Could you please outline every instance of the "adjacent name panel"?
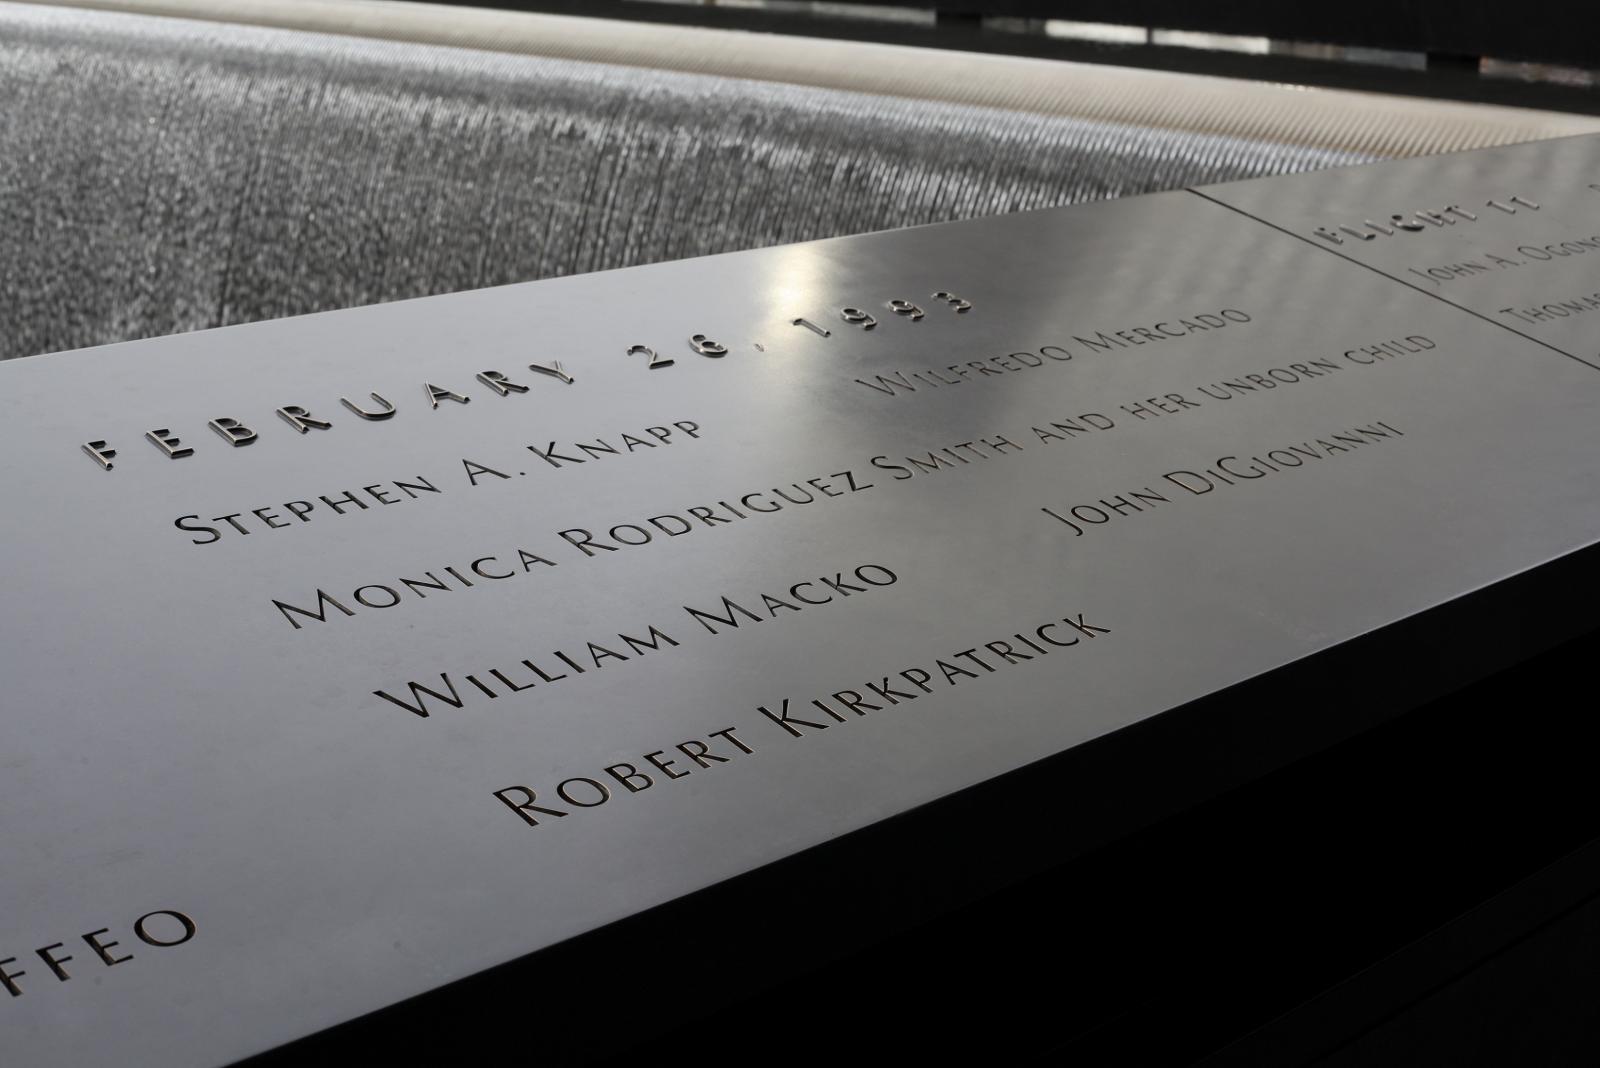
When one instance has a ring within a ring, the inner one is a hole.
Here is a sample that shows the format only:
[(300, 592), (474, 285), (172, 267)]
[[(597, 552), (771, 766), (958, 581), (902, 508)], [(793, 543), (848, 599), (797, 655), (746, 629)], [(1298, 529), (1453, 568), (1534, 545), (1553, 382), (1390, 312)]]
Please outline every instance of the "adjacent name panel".
[(1573, 358), (1600, 367), (1600, 140), (1586, 136), (1423, 159), (1325, 171), (1288, 180), (1257, 180), (1204, 188), (1199, 192), (1537, 340)]

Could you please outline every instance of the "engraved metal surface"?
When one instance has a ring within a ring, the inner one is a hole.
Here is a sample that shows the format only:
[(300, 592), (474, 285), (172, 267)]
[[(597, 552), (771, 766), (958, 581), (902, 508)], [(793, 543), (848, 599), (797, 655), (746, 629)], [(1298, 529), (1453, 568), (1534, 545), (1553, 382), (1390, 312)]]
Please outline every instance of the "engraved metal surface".
[(1439, 157), (1398, 167), (1377, 166), (1334, 170), (1293, 185), (1242, 182), (1202, 193), (1529, 337), (1600, 369), (1600, 140), (1575, 136), (1526, 146)]
[[(1592, 477), (1600, 371), (1196, 193), (1178, 193), (635, 268), (13, 361), (0, 366), (0, 447), (4, 468), (0, 834), (0, 1060), (26, 1064), (214, 1065), (262, 1050), (631, 914), (1126, 726), (1591, 544), (1600, 536), (1600, 490)], [(1592, 219), (1583, 182), (1537, 189), (1540, 219)], [(1412, 166), (1475, 174), (1489, 157), (1470, 155)], [(194, 452), (177, 459), (146, 433)]]

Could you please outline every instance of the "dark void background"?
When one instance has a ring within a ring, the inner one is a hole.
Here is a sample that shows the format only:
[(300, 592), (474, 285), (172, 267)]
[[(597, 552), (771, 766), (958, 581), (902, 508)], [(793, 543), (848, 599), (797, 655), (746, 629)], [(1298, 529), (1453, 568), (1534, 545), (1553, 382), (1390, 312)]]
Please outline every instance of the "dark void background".
[(1600, 648), (1588, 595), (1600, 574), (1600, 548), (1577, 554), (1072, 751), (722, 885), (251, 1061), (252, 1068), (313, 1062), (477, 1063), (826, 1062), (945, 1063), (959, 1059), (1129, 1066), (1586, 1065), (1600, 1063), (1600, 820), (1594, 664)]

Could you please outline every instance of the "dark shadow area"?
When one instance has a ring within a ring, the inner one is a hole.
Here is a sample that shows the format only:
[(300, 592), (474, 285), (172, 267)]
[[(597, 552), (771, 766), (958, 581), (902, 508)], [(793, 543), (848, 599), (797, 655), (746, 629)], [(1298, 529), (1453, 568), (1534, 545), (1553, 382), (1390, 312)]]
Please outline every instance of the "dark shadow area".
[[(1552, 81), (1484, 76), (1479, 60), (1543, 63), (1589, 69), (1600, 68), (1600, 12), (1548, 2), (1515, 11), (1449, 4), (1444, 0), (1413, 0), (1409, 3), (1196, 5), (1175, 0), (1062, 4), (1030, 0), (952, 0), (946, 3), (875, 4), (931, 15), (925, 22), (843, 15), (839, 4), (807, 11), (648, 0), (441, 0), (458, 5), (851, 40), (1136, 67), (1215, 76), (1600, 115), (1600, 92)], [(1410, 51), (1424, 57), (1425, 69), (1407, 69), (1380, 62), (1319, 58), (1288, 52), (1256, 54), (1149, 43), (1109, 43), (1006, 30), (984, 18), (1034, 20), (1053, 18), (1280, 39), (1315, 53), (1318, 47)]]

